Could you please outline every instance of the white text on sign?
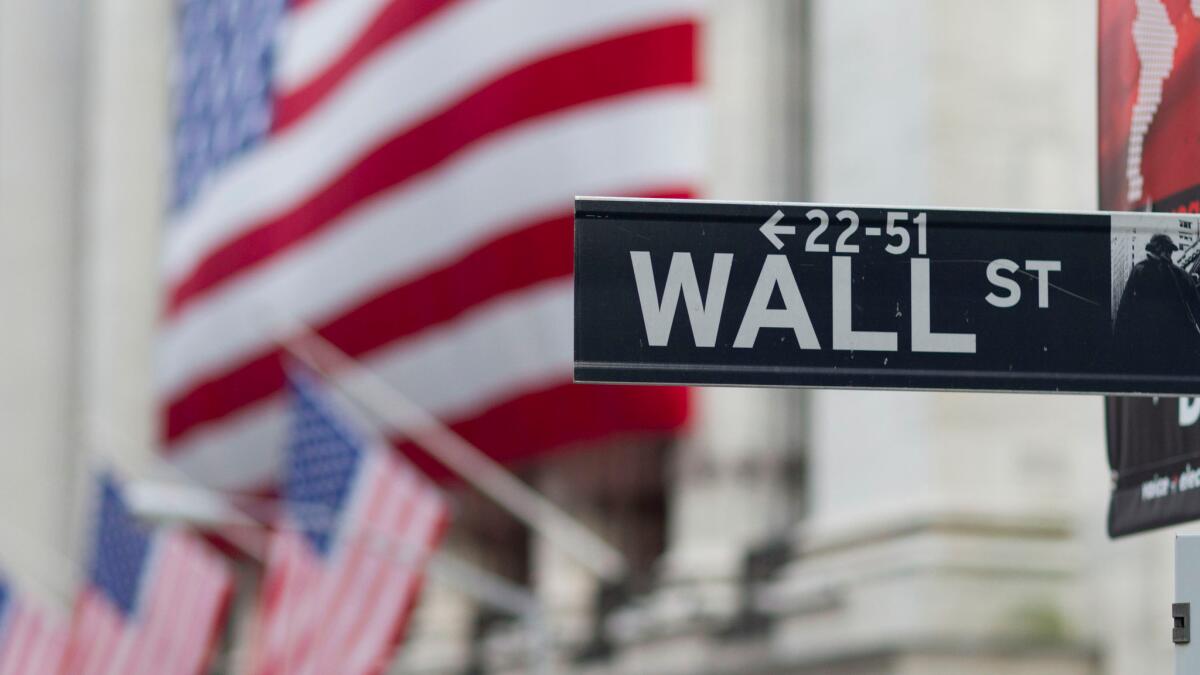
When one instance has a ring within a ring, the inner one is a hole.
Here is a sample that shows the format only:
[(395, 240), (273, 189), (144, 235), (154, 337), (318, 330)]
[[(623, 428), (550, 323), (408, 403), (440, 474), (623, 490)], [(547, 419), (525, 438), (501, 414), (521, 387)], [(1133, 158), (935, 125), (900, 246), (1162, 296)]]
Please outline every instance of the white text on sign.
[[(926, 256), (927, 244), (927, 213), (887, 212), (885, 227), (860, 227), (859, 214), (848, 208), (831, 214), (823, 209), (810, 209), (804, 216), (811, 228), (804, 240), (804, 253), (832, 253), (832, 313), (828, 344), (835, 351), (898, 352), (898, 333), (894, 331), (867, 331), (854, 329), (852, 277), (853, 255), (859, 253), (864, 239), (880, 238), (888, 254)], [(667, 346), (680, 298), (684, 303), (696, 347), (715, 348), (725, 305), (726, 292), (735, 254), (714, 253), (706, 290), (701, 292), (691, 253), (673, 252), (661, 297), (657, 292), (650, 251), (630, 251), (630, 256), (649, 346)], [(768, 254), (763, 261), (754, 289), (742, 315), (732, 346), (742, 349), (753, 348), (761, 329), (791, 329), (800, 349), (822, 350), (822, 341), (811, 319), (793, 267), (784, 254)], [(935, 332), (929, 327), (932, 302), (929, 257), (910, 258), (910, 343), (912, 352), (964, 354), (976, 353), (975, 333)], [(1062, 272), (1061, 260), (1025, 260), (1023, 264), (1003, 258), (989, 262), (985, 274), (993, 289), (983, 299), (996, 308), (1011, 308), (1021, 302), (1022, 290), (1015, 277), (1022, 273), (1037, 280), (1037, 307), (1046, 309), (1050, 303), (1051, 273)], [(798, 229), (793, 225), (781, 225), (785, 212), (778, 210), (758, 229), (776, 251), (787, 245), (781, 236), (795, 236)], [(775, 309), (768, 305), (777, 292), (784, 306)]]

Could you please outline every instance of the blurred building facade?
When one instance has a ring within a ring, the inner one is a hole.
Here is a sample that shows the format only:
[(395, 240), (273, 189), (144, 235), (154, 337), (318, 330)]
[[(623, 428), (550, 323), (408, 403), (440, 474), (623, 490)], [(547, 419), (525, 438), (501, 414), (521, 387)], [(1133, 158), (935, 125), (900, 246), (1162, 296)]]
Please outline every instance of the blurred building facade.
[[(1167, 530), (1112, 543), (1103, 535), (1108, 483), (1101, 402), (1091, 397), (730, 390), (697, 390), (693, 428), (675, 444), (619, 441), (521, 467), (522, 475), (623, 548), (638, 573), (622, 588), (605, 588), (565, 556), (498, 515), (492, 505), (464, 491), (451, 550), (531, 588), (548, 612), (541, 629), (494, 614), (451, 585), (430, 583), (396, 669), (408, 673), (528, 672), (548, 653), (554, 670), (591, 673), (962, 673), (1104, 675), (1167, 671), (1170, 666), (1171, 539)], [(140, 476), (154, 473), (153, 345), (158, 299), (158, 236), (165, 208), (170, 3), (0, 0), (0, 210), (4, 285), (0, 416), (10, 448), (0, 458), (0, 561), (34, 592), (63, 604), (72, 585), (86, 467), (105, 458)], [(705, 66), (712, 111), (708, 197), (1010, 208), (1087, 210), (1095, 206), (1095, 1), (879, 0), (712, 0), (706, 29)]]

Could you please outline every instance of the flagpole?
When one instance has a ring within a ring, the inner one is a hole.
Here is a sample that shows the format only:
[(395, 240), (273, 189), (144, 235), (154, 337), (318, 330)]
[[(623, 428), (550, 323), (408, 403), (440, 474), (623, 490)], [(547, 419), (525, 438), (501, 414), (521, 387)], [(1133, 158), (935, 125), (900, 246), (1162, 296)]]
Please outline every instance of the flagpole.
[(521, 481), (501, 465), (385, 380), (315, 332), (311, 327), (296, 320), (285, 320), (278, 341), (287, 352), (320, 373), (343, 372), (352, 375), (341, 382), (329, 376), (330, 381), (393, 429), (401, 430), (427, 453), (587, 569), (606, 581), (618, 582), (626, 576), (628, 567), (624, 556), (610, 544), (548, 499)]

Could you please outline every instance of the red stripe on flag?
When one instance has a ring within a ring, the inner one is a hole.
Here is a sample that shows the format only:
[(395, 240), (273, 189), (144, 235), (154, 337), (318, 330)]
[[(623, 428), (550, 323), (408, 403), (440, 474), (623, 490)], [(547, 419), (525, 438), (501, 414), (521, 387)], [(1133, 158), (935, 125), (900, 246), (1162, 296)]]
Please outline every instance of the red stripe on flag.
[(319, 103), (347, 77), (360, 63), (368, 58), (382, 47), (443, 9), (459, 3), (463, 0), (394, 0), (386, 5), (355, 40), (350, 48), (344, 52), (318, 75), (308, 81), (303, 85), (279, 98), (275, 105), (273, 125), (275, 132), (281, 131), (298, 120)]
[(480, 139), (526, 120), (589, 102), (647, 89), (693, 83), (696, 77), (693, 53), (696, 29), (693, 23), (682, 23), (609, 39), (554, 56), (509, 73), (380, 146), (289, 213), (250, 228), (245, 234), (208, 253), (191, 273), (170, 291), (167, 313), (174, 316), (189, 303), (280, 252), (335, 224), (338, 217), (364, 200), (433, 167)]
[[(664, 433), (676, 430), (686, 421), (688, 406), (688, 390), (683, 387), (660, 387), (564, 384), (515, 398), (471, 419), (451, 424), (453, 430), (478, 447), (485, 449), (491, 457), (503, 463), (529, 458), (547, 450), (577, 443), (581, 445), (612, 437), (616, 428), (627, 434)], [(404, 437), (393, 438), (393, 444), (429, 476), (437, 480), (451, 479), (453, 474)]]
[[(435, 324), (442, 323), (487, 300), (547, 280), (568, 275), (572, 272), (573, 229), (571, 215), (561, 215), (517, 230), (485, 244), (440, 269), (385, 290), (330, 321), (315, 327), (316, 331), (353, 357), (358, 357)], [(170, 402), (166, 408), (165, 435), (168, 446), (196, 428), (282, 391), (284, 380), (282, 349), (272, 346), (195, 387)], [(689, 191), (670, 189), (652, 192), (650, 196), (688, 198)], [(540, 255), (530, 258), (525, 251), (538, 251)]]

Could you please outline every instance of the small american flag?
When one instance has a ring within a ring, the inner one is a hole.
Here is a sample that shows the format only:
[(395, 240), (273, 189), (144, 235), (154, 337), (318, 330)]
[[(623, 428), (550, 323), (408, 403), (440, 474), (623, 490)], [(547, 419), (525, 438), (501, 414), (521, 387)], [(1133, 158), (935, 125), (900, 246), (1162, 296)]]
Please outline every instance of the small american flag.
[[(241, 491), (277, 488), (287, 422), (282, 350), (262, 316), (268, 308), (306, 324), (500, 461), (618, 434), (670, 432), (686, 419), (686, 395), (680, 388), (572, 386), (572, 199), (575, 194), (692, 197), (705, 177), (705, 106), (698, 68), (700, 0), (178, 0), (172, 207), (163, 238), (163, 270), (166, 298), (158, 378), (167, 456), (185, 472), (210, 487)], [(400, 429), (386, 429), (394, 444), (408, 451)]]
[(127, 507), (119, 483), (111, 473), (103, 473), (98, 480), (99, 503), (95, 521), (86, 583), (76, 600), (64, 672), (70, 675), (196, 675), (202, 672), (210, 656), (231, 588), (231, 576), (223, 561), (197, 538), (175, 528), (151, 528), (138, 521)]
[(0, 675), (45, 675), (58, 672), (67, 642), (67, 625), (65, 620), (51, 612), (36, 606), (23, 596), (6, 580), (0, 578)]
[(417, 470), (391, 454), (385, 444), (364, 431), (310, 373), (298, 369), (289, 373), (291, 423), (284, 488), (286, 511), (271, 542), (252, 672), (256, 675), (361, 674), (381, 672), (400, 637), (421, 586), (423, 568), (447, 524), (447, 508), (441, 493)]

